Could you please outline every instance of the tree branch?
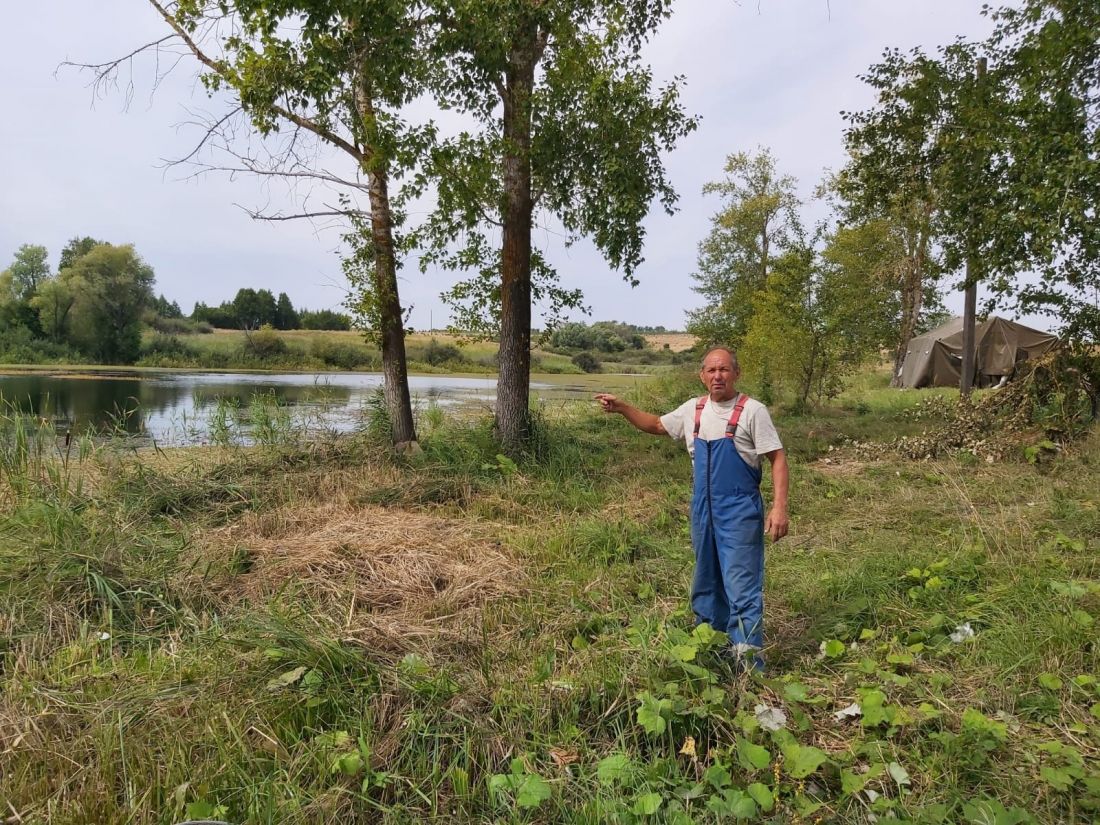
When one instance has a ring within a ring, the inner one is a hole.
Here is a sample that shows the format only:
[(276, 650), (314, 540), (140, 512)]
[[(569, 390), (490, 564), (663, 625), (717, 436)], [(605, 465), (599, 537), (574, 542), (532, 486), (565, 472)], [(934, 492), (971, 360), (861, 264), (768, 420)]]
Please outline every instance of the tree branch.
[[(200, 62), (236, 89), (239, 81), (223, 61), (214, 60), (205, 53), (188, 33), (158, 0), (148, 0), (166, 22)], [(276, 104), (271, 104), (271, 110), (288, 121), (316, 135), (325, 141), (341, 149), (362, 164), (370, 160), (369, 155), (335, 133), (308, 118)]]

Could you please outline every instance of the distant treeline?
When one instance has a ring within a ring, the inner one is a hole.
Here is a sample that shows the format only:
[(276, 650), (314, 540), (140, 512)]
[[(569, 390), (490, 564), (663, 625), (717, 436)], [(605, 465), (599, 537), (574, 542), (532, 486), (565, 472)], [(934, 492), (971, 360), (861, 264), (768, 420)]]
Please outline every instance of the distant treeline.
[(255, 329), (267, 325), (279, 330), (307, 329), (312, 330), (351, 330), (351, 319), (349, 315), (326, 309), (318, 310), (296, 309), (286, 293), (279, 293), (277, 299), (270, 290), (263, 289), (241, 288), (232, 301), (226, 301), (216, 306), (209, 306), (202, 302), (196, 303), (191, 315), (191, 321), (207, 323), (216, 328), (233, 329)]
[[(275, 298), (269, 290), (240, 289), (233, 300), (212, 308), (198, 302), (190, 318), (185, 317), (178, 303), (154, 293), (154, 271), (129, 244), (116, 245), (90, 237), (75, 237), (63, 247), (56, 272), (50, 268), (48, 250), (42, 245), (24, 244), (16, 252), (11, 264), (0, 272), (0, 363), (81, 363), (132, 364), (142, 359), (151, 343), (142, 339), (146, 329), (168, 336), (211, 332), (214, 327), (255, 331), (267, 325), (275, 329), (350, 330), (351, 317), (331, 310), (297, 310), (284, 292)], [(157, 346), (163, 348), (165, 341), (158, 339)]]

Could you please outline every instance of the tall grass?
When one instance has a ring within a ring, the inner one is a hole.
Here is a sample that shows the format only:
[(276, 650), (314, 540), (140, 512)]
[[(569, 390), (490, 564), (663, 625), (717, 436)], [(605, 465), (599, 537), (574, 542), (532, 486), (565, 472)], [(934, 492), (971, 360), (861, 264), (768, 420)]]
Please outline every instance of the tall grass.
[[(498, 454), (488, 420), (450, 418), (436, 407), (421, 412), (422, 454), (394, 458), (384, 449), (384, 426), (333, 442), (287, 437), (282, 413), (263, 402), (224, 411), (227, 431), (244, 419), (267, 435), (258, 446), (227, 438), (223, 450), (132, 453), (96, 447), (69, 455), (5, 418), (0, 541), (0, 801), (23, 822), (167, 823), (206, 817), (249, 823), (406, 822), (871, 822), (1089, 822), (1099, 805), (1100, 663), (1094, 639), (1100, 608), (1100, 441), (1094, 434), (1045, 464), (860, 459), (840, 447), (820, 462), (817, 430), (858, 438), (902, 420), (901, 410), (870, 384), (852, 405), (777, 423), (793, 452), (792, 534), (768, 550), (767, 672), (740, 677), (721, 654), (722, 638), (694, 628), (684, 602), (692, 558), (686, 508), (691, 472), (680, 444), (636, 435), (620, 421), (577, 405), (538, 411), (534, 449), (514, 461)], [(663, 412), (696, 393), (691, 375), (647, 382), (637, 403)], [(784, 728), (764, 730), (782, 711)]]

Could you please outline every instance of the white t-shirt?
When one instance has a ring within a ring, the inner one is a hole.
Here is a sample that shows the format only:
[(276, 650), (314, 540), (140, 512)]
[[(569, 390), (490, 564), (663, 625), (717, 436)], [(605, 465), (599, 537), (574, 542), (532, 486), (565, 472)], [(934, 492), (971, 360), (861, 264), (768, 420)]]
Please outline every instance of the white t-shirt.
[[(759, 469), (762, 455), (782, 448), (782, 444), (765, 405), (750, 397), (745, 404), (734, 435), (734, 445), (741, 457), (751, 466)], [(701, 415), (699, 436), (702, 440), (709, 441), (725, 438), (726, 427), (732, 414), (738, 395), (726, 402), (717, 402), (708, 398)], [(660, 418), (663, 427), (672, 438), (684, 440), (690, 456), (694, 450), (694, 422), (697, 399), (691, 399), (676, 409)]]

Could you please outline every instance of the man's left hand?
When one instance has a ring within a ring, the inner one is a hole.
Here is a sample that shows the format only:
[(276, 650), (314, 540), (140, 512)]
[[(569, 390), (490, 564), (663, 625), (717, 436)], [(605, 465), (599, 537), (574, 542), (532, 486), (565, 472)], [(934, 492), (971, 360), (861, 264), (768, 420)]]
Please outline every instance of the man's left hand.
[(789, 526), (789, 520), (786, 510), (774, 507), (768, 512), (765, 522), (764, 531), (770, 537), (772, 541), (777, 541), (788, 534)]

